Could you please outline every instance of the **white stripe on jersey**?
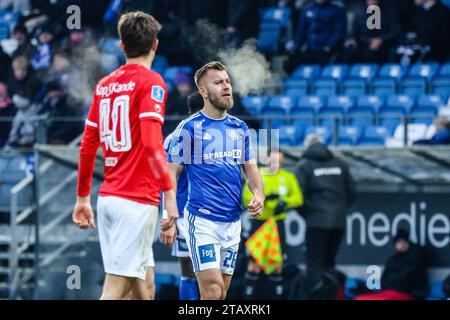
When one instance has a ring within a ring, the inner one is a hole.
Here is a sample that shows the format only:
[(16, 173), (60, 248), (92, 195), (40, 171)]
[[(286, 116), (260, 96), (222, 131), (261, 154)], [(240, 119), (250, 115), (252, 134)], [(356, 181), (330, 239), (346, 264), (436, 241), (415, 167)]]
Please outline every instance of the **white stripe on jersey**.
[(158, 113), (154, 112), (144, 112), (146, 113), (141, 113), (139, 116), (139, 118), (155, 118), (163, 122), (164, 122), (164, 118)]
[(202, 113), (198, 112), (194, 114), (181, 122), (175, 130), (173, 134), (174, 137), (179, 137), (179, 135), (185, 124), (191, 120), (193, 120), (195, 118), (200, 116), (201, 114)]
[(85, 121), (85, 125), (91, 126), (92, 127), (96, 128), (99, 126), (94, 122), (91, 121), (87, 119)]

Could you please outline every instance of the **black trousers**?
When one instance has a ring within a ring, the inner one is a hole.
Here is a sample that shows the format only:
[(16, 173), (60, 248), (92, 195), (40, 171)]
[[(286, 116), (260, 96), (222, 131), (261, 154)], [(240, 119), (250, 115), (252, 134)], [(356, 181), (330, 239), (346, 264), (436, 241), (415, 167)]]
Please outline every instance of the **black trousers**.
[(306, 247), (306, 259), (307, 275), (309, 287), (312, 287), (319, 282), (322, 277), (324, 272), (329, 271), (334, 269), (336, 256), (338, 251), (345, 231), (341, 229), (326, 229), (309, 227), (306, 231), (305, 239)]

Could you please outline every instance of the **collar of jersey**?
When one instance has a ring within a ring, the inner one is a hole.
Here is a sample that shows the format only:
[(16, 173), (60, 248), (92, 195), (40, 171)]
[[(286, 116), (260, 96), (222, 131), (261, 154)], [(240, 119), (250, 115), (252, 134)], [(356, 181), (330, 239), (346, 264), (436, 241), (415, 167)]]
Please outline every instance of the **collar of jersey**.
[(228, 115), (227, 113), (223, 118), (218, 119), (212, 118), (208, 116), (202, 111), (199, 112), (205, 117), (211, 120), (216, 121), (221, 121), (226, 119)]

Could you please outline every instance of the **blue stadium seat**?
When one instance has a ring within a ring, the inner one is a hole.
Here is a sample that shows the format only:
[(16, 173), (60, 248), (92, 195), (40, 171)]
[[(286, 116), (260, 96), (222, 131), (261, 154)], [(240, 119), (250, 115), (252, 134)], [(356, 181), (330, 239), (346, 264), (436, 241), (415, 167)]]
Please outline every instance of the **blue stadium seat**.
[(379, 96), (373, 95), (367, 95), (369, 96), (364, 96), (358, 97), (356, 105), (355, 111), (357, 110), (361, 112), (370, 112), (374, 115), (376, 115), (383, 106), (384, 106), (385, 100), (384, 98)]
[(268, 98), (264, 96), (248, 96), (244, 98), (241, 101), (244, 106), (251, 114), (255, 116), (260, 114), (262, 108), (266, 106), (268, 102)]
[(348, 111), (349, 110), (353, 108), (355, 104), (354, 100), (350, 97), (345, 95), (341, 95), (337, 96), (330, 96), (327, 103), (324, 111), (337, 111), (341, 113), (347, 113)]
[(284, 118), (288, 113), (296, 101), (291, 98), (293, 97), (283, 96), (275, 96), (271, 98), (270, 97), (268, 105), (265, 108), (261, 109), (261, 115), (268, 117), (274, 117), (270, 121), (272, 128), (277, 128), (281, 126), (285, 125), (286, 120)]
[(278, 95), (279, 96), (274, 96), (269, 100), (268, 107), (271, 108), (275, 108), (279, 107), (283, 109), (287, 114), (294, 105), (295, 105), (296, 99), (296, 98), (290, 96)]
[(369, 80), (375, 78), (377, 74), (379, 68), (378, 65), (374, 64), (357, 64), (353, 65), (350, 71), (349, 78), (356, 79), (362, 79)]
[(440, 69), (439, 74), (439, 78), (450, 78), (450, 61), (449, 63), (443, 64)]
[(360, 127), (354, 126), (347, 126), (343, 127), (339, 127), (339, 145), (357, 145), (359, 142), (362, 135), (362, 130)]
[(418, 100), (415, 106), (411, 109), (410, 114), (412, 123), (416, 123), (431, 124), (438, 112), (440, 107), (445, 103), (441, 96), (437, 95), (423, 95), (419, 96)]
[(379, 122), (380, 126), (387, 128), (388, 131), (392, 133), (393, 131), (394, 133), (395, 128), (402, 123), (402, 118), (397, 114), (391, 114), (388, 113), (380, 115), (380, 119)]
[(388, 64), (384, 64), (380, 69), (378, 77), (379, 79), (383, 78), (386, 79), (386, 78), (399, 80), (400, 79), (404, 76), (408, 68), (399, 64), (394, 64), (390, 63)]
[(396, 81), (393, 79), (377, 79), (372, 82), (372, 93), (375, 95), (384, 95), (384, 96), (397, 94), (396, 93)]
[(356, 96), (361, 96), (366, 94), (367, 92), (367, 85), (365, 80), (363, 79), (351, 79), (347, 80), (344, 80), (341, 84), (341, 93), (345, 95)]
[(406, 95), (422, 95), (426, 94), (426, 86), (427, 84), (425, 79), (416, 78), (416, 79), (407, 78), (400, 82), (400, 93)]
[(394, 95), (388, 97), (387, 102), (384, 108), (381, 109), (380, 114), (388, 114), (386, 113), (393, 114), (397, 114), (401, 115), (408, 114), (415, 104), (415, 100), (413, 97), (406, 95)]
[(308, 127), (313, 126), (314, 122), (314, 119), (312, 115), (310, 116), (309, 116), (305, 114), (305, 115), (298, 119), (294, 119), (294, 121), (292, 125), (298, 128), (301, 128), (301, 132), (302, 134), (304, 133), (304, 129)]
[(432, 79), (437, 73), (439, 68), (439, 64), (437, 63), (429, 62), (431, 63), (417, 63), (411, 66), (411, 67), (408, 73), (408, 77), (413, 78), (411, 77), (421, 78)]
[(433, 80), (431, 84), (431, 93), (435, 95), (446, 95), (446, 96), (450, 95), (450, 78), (439, 78), (434, 80)]
[(310, 114), (313, 113), (317, 113), (324, 107), (325, 103), (325, 99), (324, 97), (316, 96), (303, 96), (299, 98), (297, 103), (295, 107), (291, 110), (291, 114), (301, 114), (306, 113)]
[(441, 96), (437, 95), (421, 95), (418, 99), (417, 103), (411, 110), (411, 112), (418, 113), (430, 113), (437, 114), (439, 110), (439, 108), (445, 104), (445, 103)]
[(308, 81), (307, 81), (303, 79), (289, 79), (284, 82), (284, 93), (289, 96), (295, 96), (297, 97), (301, 95), (306, 95), (308, 91)]
[(290, 78), (291, 79), (308, 79), (306, 80), (314, 79), (320, 75), (321, 69), (320, 65), (312, 64), (308, 64), (310, 65), (301, 65), (296, 68), (292, 74)]
[(344, 64), (330, 64), (332, 65), (327, 65), (322, 71), (321, 77), (324, 78), (329, 78), (334, 79), (340, 81), (344, 79), (347, 75), (349, 70), (349, 66)]
[(337, 85), (335, 80), (317, 80), (313, 82), (311, 86), (313, 95), (323, 96), (336, 95), (337, 93)]
[(320, 126), (312, 126), (307, 128), (305, 133), (305, 137), (310, 134), (315, 134), (321, 136), (324, 141), (325, 144), (329, 144), (330, 143), (332, 134), (329, 128)]
[(280, 145), (293, 146), (298, 145), (300, 140), (302, 137), (302, 128), (301, 128), (294, 126), (283, 126), (279, 128), (279, 133)]
[(265, 23), (277, 23), (284, 28), (285, 28), (289, 25), (290, 21), (291, 13), (291, 9), (289, 8), (281, 8), (273, 7), (267, 9), (263, 11), (262, 18), (262, 22)]
[(257, 46), (260, 51), (267, 53), (274, 54), (278, 51), (280, 35), (280, 30), (261, 30), (258, 35)]
[(371, 126), (366, 128), (362, 137), (359, 143), (359, 145), (384, 145), (387, 138), (391, 136), (391, 133), (387, 127), (377, 126), (379, 127), (373, 126)]
[(446, 298), (446, 296), (443, 290), (443, 286), (444, 282), (442, 281), (436, 281), (431, 284), (430, 292), (426, 298), (426, 300), (445, 300)]

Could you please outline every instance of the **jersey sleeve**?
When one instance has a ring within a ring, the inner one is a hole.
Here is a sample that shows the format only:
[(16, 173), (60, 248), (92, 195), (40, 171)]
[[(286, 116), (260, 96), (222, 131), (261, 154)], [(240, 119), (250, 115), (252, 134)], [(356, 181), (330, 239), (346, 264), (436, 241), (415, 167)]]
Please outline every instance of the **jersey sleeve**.
[(95, 162), (96, 153), (100, 145), (98, 118), (98, 109), (95, 97), (94, 97), (86, 120), (85, 121), (85, 127), (80, 146), (80, 156), (78, 172), (77, 187), (77, 195), (83, 197), (84, 197), (90, 194), (91, 185)]
[(85, 126), (99, 130), (99, 110), (96, 98), (95, 99), (95, 94), (94, 92), (91, 105), (89, 109), (88, 114), (85, 121)]
[(165, 108), (167, 100), (167, 88), (165, 83), (161, 76), (155, 75), (153, 79), (145, 84), (141, 90), (139, 98), (139, 116), (140, 120), (156, 120), (163, 124), (164, 122)]
[(192, 146), (193, 140), (193, 135), (191, 130), (189, 126), (182, 122), (175, 131), (172, 135), (167, 148), (168, 162), (174, 163), (182, 165), (189, 164), (191, 161)]
[(252, 140), (251, 132), (246, 124), (245, 126), (244, 124), (244, 152), (245, 160), (246, 162), (255, 160), (255, 155)]

